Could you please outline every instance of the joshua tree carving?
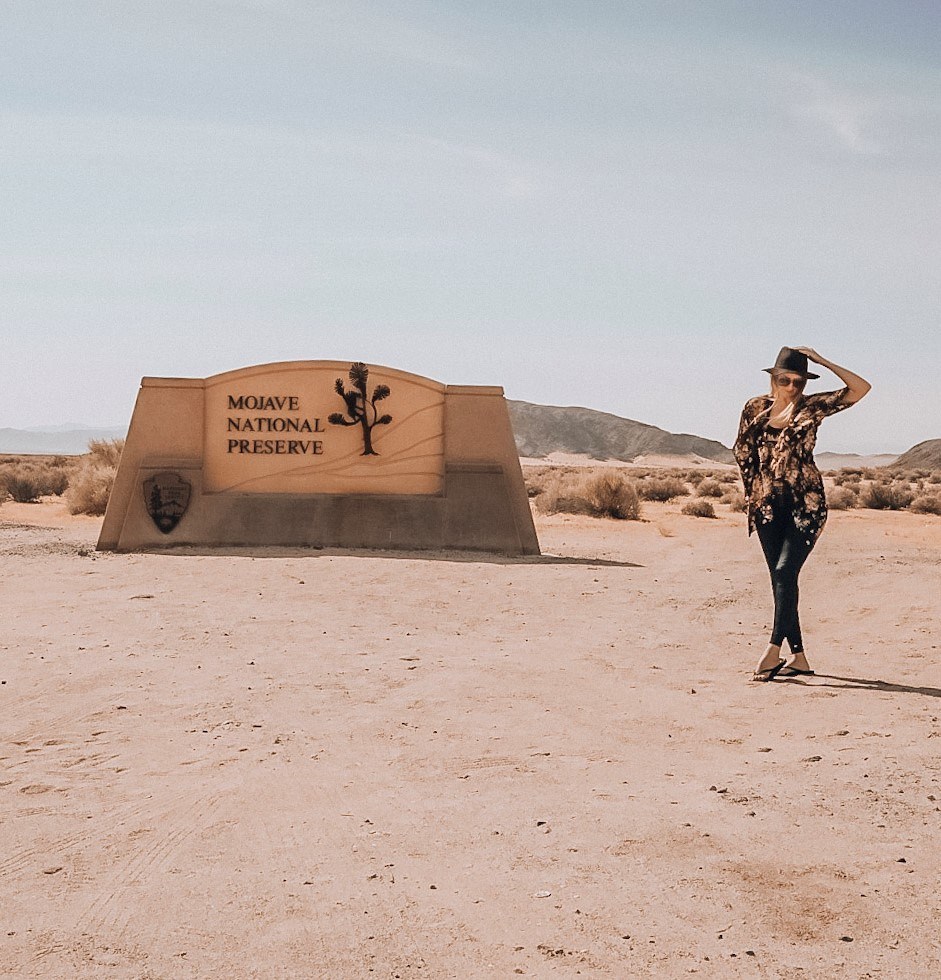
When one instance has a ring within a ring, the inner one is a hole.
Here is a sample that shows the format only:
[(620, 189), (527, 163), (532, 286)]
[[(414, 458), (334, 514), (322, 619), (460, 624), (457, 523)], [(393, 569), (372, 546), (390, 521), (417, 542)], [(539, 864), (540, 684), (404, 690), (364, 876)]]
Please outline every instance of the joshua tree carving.
[(332, 424), (346, 426), (361, 425), (363, 432), (364, 451), (362, 455), (379, 455), (372, 446), (371, 434), (374, 426), (390, 424), (392, 416), (388, 414), (380, 415), (376, 404), (390, 395), (390, 388), (382, 383), (374, 388), (371, 398), (367, 397), (368, 368), (363, 362), (356, 362), (351, 365), (349, 376), (352, 388), (347, 391), (343, 381), (340, 377), (334, 382), (337, 393), (346, 403), (346, 413), (332, 413), (327, 420)]

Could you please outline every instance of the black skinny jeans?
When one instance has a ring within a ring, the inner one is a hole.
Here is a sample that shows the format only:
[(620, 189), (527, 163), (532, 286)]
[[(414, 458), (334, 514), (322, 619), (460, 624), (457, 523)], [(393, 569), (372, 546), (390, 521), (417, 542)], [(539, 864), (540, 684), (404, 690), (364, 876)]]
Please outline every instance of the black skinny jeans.
[(773, 519), (764, 523), (757, 521), (756, 529), (771, 576), (774, 604), (774, 620), (770, 643), (779, 647), (786, 638), (792, 653), (804, 652), (798, 610), (799, 591), (798, 584), (799, 573), (813, 547), (797, 527), (794, 521), (789, 496), (783, 495), (772, 500)]

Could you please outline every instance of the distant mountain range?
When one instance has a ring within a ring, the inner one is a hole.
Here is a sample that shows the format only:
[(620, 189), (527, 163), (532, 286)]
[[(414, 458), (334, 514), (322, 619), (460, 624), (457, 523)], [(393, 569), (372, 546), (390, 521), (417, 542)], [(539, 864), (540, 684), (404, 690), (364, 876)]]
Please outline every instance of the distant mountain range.
[(547, 406), (520, 401), (507, 400), (519, 454), (528, 457), (543, 457), (555, 452), (584, 455), (600, 460), (607, 459), (631, 461), (642, 455), (697, 456), (714, 462), (727, 463), (735, 462), (731, 450), (719, 442), (688, 434), (675, 434), (654, 426), (587, 408)]
[(0, 428), (0, 453), (17, 454), (47, 454), (78, 455), (87, 452), (90, 439), (103, 439), (124, 438), (127, 429), (120, 427), (100, 428), (84, 427), (73, 424), (69, 425), (36, 427), (27, 429)]

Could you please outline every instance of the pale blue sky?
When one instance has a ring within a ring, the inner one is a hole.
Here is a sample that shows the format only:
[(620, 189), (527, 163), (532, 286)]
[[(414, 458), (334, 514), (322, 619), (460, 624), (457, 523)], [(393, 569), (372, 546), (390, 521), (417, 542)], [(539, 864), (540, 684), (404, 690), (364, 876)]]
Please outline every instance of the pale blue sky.
[(933, 0), (650, 0), (325, 0), (112, 0), (0, 0), (0, 331), (0, 428), (67, 422), (127, 423), (141, 375), (199, 376), (266, 361), (306, 358), (366, 359), (456, 383), (500, 383), (511, 397), (553, 404), (579, 404), (731, 443), (743, 399), (764, 389), (766, 367), (782, 344), (805, 344), (869, 377), (875, 390), (859, 407), (826, 423), (820, 449), (896, 452), (941, 433), (941, 177), (941, 6)]

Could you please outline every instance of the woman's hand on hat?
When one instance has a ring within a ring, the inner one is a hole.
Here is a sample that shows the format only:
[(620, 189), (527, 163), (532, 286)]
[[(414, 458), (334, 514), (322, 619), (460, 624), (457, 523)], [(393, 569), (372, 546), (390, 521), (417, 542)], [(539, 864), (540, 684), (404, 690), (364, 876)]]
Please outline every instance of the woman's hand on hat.
[(794, 347), (793, 349), (803, 354), (811, 361), (815, 363), (822, 364), (823, 360), (819, 354), (812, 348), (808, 347)]

